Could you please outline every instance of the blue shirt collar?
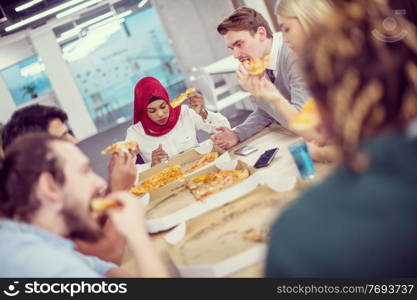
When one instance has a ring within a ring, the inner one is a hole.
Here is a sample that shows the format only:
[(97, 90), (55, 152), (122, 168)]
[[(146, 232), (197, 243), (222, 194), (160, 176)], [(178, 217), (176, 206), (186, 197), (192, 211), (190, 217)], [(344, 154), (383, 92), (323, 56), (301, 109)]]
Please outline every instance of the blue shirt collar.
[(34, 235), (44, 240), (45, 242), (56, 245), (56, 246), (66, 248), (71, 250), (75, 248), (75, 244), (71, 241), (58, 235), (54, 234), (35, 226), (31, 225), (27, 223), (19, 222), (9, 219), (0, 219), (0, 230), (5, 230), (10, 231), (16, 233), (26, 233)]

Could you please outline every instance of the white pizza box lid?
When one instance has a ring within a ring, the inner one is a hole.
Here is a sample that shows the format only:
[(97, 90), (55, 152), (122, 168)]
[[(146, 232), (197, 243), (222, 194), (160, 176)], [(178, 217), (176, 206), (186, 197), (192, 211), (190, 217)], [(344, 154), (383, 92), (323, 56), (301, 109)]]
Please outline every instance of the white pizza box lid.
[(255, 245), (247, 250), (239, 253), (219, 262), (213, 264), (191, 265), (185, 266), (181, 266), (177, 269), (182, 277), (211, 277), (215, 278), (224, 277), (228, 275), (250, 266), (261, 261), (265, 260), (267, 251), (267, 246), (264, 244)]
[(230, 155), (228, 152), (214, 147), (211, 140), (207, 140), (196, 147), (187, 151), (177, 155), (171, 158), (167, 161), (159, 164), (151, 168), (149, 163), (141, 165), (136, 165), (137, 169), (137, 174), (135, 182), (136, 185), (142, 181), (160, 172), (166, 168), (173, 165), (179, 164), (183, 166), (187, 164), (190, 166), (197, 161), (206, 154), (213, 152), (217, 152), (220, 154), (218, 158), (212, 162), (190, 173), (192, 174), (203, 169), (211, 166), (218, 162), (222, 162), (231, 160)]
[[(212, 264), (203, 264), (177, 265), (178, 270), (182, 277), (224, 277), (259, 262), (265, 261), (266, 257), (267, 247), (265, 243), (257, 243), (248, 249), (244, 250)], [(290, 191), (296, 187), (296, 176), (289, 176), (289, 177), (276, 180), (278, 183), (271, 184), (264, 182), (268, 187), (277, 192), (285, 192)], [(187, 232), (186, 223), (180, 224), (164, 236), (164, 239), (170, 244), (175, 246), (182, 241)]]
[[(217, 169), (224, 170), (233, 170), (240, 166), (251, 170), (251, 175), (237, 184), (210, 196), (204, 198), (204, 201), (196, 201), (192, 204), (163, 217), (148, 219), (146, 221), (148, 232), (154, 233), (170, 229), (186, 221), (196, 217), (206, 212), (230, 202), (255, 189), (261, 182), (261, 176), (257, 175), (253, 168), (240, 161), (234, 160), (228, 160), (230, 161), (218, 162), (214, 164)], [(171, 184), (161, 188), (168, 192), (173, 185)], [(199, 169), (199, 173), (205, 173), (209, 168)], [(192, 173), (185, 178), (187, 179), (193, 177)], [(152, 200), (152, 192), (151, 194), (151, 202)]]

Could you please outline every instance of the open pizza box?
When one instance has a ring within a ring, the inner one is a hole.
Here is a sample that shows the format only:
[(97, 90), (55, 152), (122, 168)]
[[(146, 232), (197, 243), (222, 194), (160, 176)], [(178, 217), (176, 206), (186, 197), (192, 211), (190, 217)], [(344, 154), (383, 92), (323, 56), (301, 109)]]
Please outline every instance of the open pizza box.
[[(252, 190), (256, 188), (260, 181), (260, 176), (256, 176), (255, 169), (240, 161), (234, 160), (233, 161), (221, 162), (194, 173), (154, 191), (150, 192), (150, 201), (147, 206), (146, 219), (147, 228), (150, 233), (160, 232), (171, 228), (190, 219), (194, 218), (208, 211), (228, 203)], [(249, 176), (236, 184), (206, 197), (202, 200), (198, 201), (187, 187), (187, 183), (193, 178), (200, 175), (222, 170), (236, 170), (248, 170)]]
[(192, 174), (200, 170), (219, 162), (227, 161), (231, 160), (229, 153), (217, 147), (212, 144), (211, 140), (208, 140), (197, 147), (189, 150), (183, 153), (177, 155), (168, 160), (148, 169), (138, 172), (135, 186), (139, 184), (143, 181), (156, 174), (160, 172), (166, 168), (177, 164), (181, 165), (181, 169), (184, 171), (191, 167), (195, 163), (206, 154), (213, 152), (217, 152), (219, 156), (217, 159), (210, 163), (209, 163), (189, 174)]
[[(259, 262), (264, 262), (266, 257), (266, 248), (267, 232), (277, 216), (288, 204), (288, 199), (295, 198), (298, 193), (295, 189), (280, 193), (266, 184), (262, 184), (229, 204), (217, 208), (184, 223), (168, 233), (164, 238), (173, 245), (168, 247), (169, 254), (182, 277), (224, 277)], [(296, 179), (295, 176), (292, 180), (291, 186), (295, 187)]]

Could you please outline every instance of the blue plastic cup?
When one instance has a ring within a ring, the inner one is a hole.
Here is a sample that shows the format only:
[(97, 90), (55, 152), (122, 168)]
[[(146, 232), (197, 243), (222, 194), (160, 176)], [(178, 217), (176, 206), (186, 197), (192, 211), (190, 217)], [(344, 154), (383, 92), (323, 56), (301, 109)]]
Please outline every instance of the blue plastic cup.
[(314, 164), (309, 153), (307, 145), (304, 140), (300, 140), (290, 145), (288, 148), (296, 164), (301, 177), (304, 180), (310, 180), (314, 178), (316, 172), (315, 169)]

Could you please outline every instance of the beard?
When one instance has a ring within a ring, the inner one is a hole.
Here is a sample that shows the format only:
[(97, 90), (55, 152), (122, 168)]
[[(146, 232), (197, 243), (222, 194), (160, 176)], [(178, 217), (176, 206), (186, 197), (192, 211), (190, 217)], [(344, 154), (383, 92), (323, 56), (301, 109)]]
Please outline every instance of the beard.
[[(103, 233), (98, 223), (94, 224), (91, 217), (87, 214), (83, 215), (74, 207), (64, 207), (61, 213), (64, 219), (64, 221), (68, 229), (68, 238), (73, 239), (78, 239), (89, 242), (96, 242), (103, 237)], [(89, 217), (92, 220), (88, 220)]]

